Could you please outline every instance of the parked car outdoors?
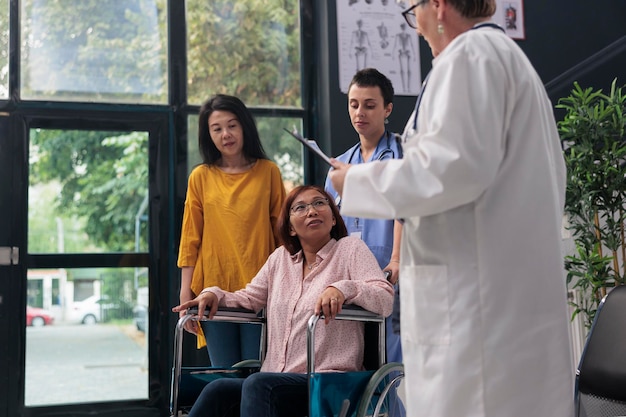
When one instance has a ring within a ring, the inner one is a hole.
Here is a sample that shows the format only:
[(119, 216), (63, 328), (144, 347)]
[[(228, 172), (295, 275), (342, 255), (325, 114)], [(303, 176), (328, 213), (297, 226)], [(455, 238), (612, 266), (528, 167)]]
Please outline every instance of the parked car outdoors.
[(34, 327), (41, 327), (53, 324), (54, 320), (52, 313), (47, 310), (40, 308), (28, 306), (26, 308), (26, 325)]
[(137, 299), (135, 305), (133, 309), (133, 319), (136, 329), (141, 332), (146, 332), (148, 321), (148, 315), (149, 295), (149, 288), (144, 286), (137, 289)]
[(71, 323), (91, 325), (113, 319), (127, 319), (132, 317), (132, 308), (125, 302), (121, 300), (113, 301), (106, 296), (92, 295), (84, 300), (74, 302), (72, 306), (67, 313), (66, 320)]
[(137, 330), (141, 332), (146, 332), (147, 322), (147, 307), (140, 305), (136, 305), (133, 309), (133, 320)]

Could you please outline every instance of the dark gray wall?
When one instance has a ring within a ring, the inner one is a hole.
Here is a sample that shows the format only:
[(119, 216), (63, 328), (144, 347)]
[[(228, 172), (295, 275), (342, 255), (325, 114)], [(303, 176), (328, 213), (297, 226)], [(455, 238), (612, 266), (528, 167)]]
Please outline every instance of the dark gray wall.
[[(526, 39), (517, 41), (532, 62), (544, 83), (554, 104), (563, 96), (567, 95), (576, 81), (585, 86), (608, 89), (612, 80), (617, 77), (619, 85), (626, 85), (626, 0), (597, 0), (592, 2), (577, 0), (552, 0), (548, 1), (526, 0), (524, 4)], [(339, 154), (356, 142), (357, 136), (350, 123), (347, 111), (347, 96), (340, 92), (338, 74), (336, 19), (336, 0), (314, 0), (312, 4), (314, 9), (314, 68), (309, 75), (315, 88), (317, 98), (311, 109), (316, 116), (309, 120), (308, 135), (317, 139), (323, 149), (333, 156)], [(398, 96), (394, 100), (394, 107), (389, 126), (392, 131), (401, 132), (415, 104), (415, 97)], [(429, 71), (432, 58), (428, 45), (420, 38), (421, 59), (423, 77)], [(323, 183), (328, 167), (317, 165), (315, 172), (315, 183)]]

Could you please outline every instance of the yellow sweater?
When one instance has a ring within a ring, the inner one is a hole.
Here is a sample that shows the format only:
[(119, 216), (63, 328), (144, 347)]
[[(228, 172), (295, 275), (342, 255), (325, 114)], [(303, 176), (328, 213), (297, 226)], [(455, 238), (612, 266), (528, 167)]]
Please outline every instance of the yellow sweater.
[(243, 173), (232, 174), (226, 173), (214, 166), (200, 165), (191, 172), (189, 179), (182, 226), (178, 260), (178, 267), (194, 266), (191, 289), (196, 296), (204, 287), (217, 286), (226, 291), (235, 291), (244, 287), (255, 275), (278, 245), (275, 227), (285, 196), (285, 190), (279, 168), (271, 161), (262, 159), (257, 161), (251, 169)]

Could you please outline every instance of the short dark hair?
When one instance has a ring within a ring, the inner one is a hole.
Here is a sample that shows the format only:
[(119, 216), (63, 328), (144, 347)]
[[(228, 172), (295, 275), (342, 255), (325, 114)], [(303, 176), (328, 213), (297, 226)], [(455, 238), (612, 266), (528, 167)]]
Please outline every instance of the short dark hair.
[(328, 199), (330, 207), (335, 218), (335, 223), (330, 232), (331, 237), (338, 240), (348, 235), (347, 229), (338, 209), (333, 199), (322, 187), (315, 185), (303, 185), (295, 188), (288, 194), (283, 204), (277, 223), (277, 229), (279, 238), (282, 244), (289, 253), (293, 255), (302, 249), (299, 238), (290, 234), (291, 229), (290, 218), (290, 211), (293, 203), (299, 195), (308, 190), (315, 190)]
[(243, 153), (246, 158), (251, 160), (262, 159), (269, 159), (264, 151), (254, 119), (250, 111), (240, 99), (236, 97), (222, 94), (217, 94), (203, 103), (199, 111), (198, 132), (198, 144), (200, 153), (204, 164), (211, 165), (216, 163), (221, 157), (221, 153), (214, 144), (210, 136), (208, 124), (208, 120), (211, 114), (215, 111), (226, 111), (234, 114), (243, 128)]
[(349, 85), (348, 92), (353, 85), (356, 85), (362, 87), (379, 87), (384, 101), (385, 106), (393, 102), (394, 90), (392, 83), (386, 76), (374, 68), (366, 68), (357, 72), (353, 77)]
[(490, 17), (494, 15), (496, 11), (496, 0), (449, 0), (448, 2), (456, 9), (457, 9), (464, 18), (477, 18)]

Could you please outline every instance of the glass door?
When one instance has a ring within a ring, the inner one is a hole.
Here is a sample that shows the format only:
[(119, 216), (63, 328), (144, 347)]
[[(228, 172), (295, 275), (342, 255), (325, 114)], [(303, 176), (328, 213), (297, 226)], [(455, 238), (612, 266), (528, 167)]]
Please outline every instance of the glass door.
[[(29, 128), (28, 253), (33, 262), (27, 272), (26, 311), (25, 406), (36, 406), (125, 400), (148, 399), (148, 361), (146, 337), (148, 298), (148, 165), (148, 132)], [(79, 258), (89, 255), (115, 253), (131, 254), (136, 258), (132, 266), (122, 267), (115, 258), (73, 267), (68, 264), (68, 256)], [(59, 375), (69, 376), (51, 385), (47, 381), (59, 379)], [(47, 261), (41, 263), (39, 256), (46, 256)]]
[[(164, 112), (144, 120), (125, 117), (121, 120), (80, 118), (74, 119), (15, 117), (17, 127), (4, 140), (14, 144), (12, 158), (0, 151), (0, 170), (10, 170), (4, 178), (23, 178), (0, 186), (0, 215), (11, 218), (15, 230), (0, 230), (0, 247), (6, 245), (10, 256), (16, 243), (10, 243), (5, 235), (22, 237), (20, 264), (0, 266), (9, 269), (11, 280), (6, 291), (0, 282), (0, 328), (5, 340), (15, 340), (0, 357), (0, 379), (10, 374), (19, 375), (19, 382), (7, 379), (6, 384), (16, 386), (16, 397), (6, 399), (7, 415), (37, 416), (57, 412), (82, 411), (94, 403), (108, 403), (102, 409), (138, 409), (153, 410), (146, 415), (158, 415), (158, 408), (166, 409), (167, 378), (163, 379), (158, 364), (167, 358), (168, 349), (160, 349), (157, 340), (170, 344), (167, 337), (159, 336), (160, 327), (168, 328), (170, 323), (152, 323), (151, 318), (157, 316), (159, 293), (166, 294), (156, 283), (166, 272), (171, 261), (168, 256), (154, 256), (171, 240), (167, 217), (158, 213), (169, 213), (167, 153), (160, 150), (169, 147), (167, 117)], [(1, 301), (7, 298), (16, 299), (9, 305)], [(20, 359), (12, 363), (5, 363), (8, 357)]]

